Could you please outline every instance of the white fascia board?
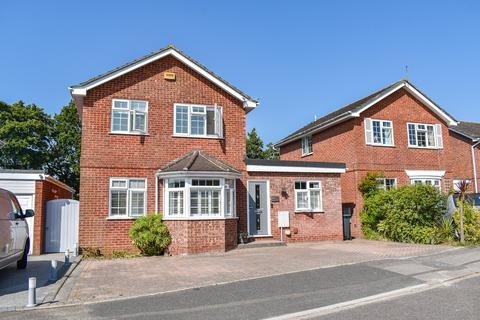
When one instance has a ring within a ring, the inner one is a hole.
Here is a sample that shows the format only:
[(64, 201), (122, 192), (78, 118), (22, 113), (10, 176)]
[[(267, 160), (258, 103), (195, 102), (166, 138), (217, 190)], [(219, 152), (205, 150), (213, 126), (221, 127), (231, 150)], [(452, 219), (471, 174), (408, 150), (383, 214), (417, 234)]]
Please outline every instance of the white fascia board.
[(208, 177), (229, 178), (237, 178), (241, 177), (241, 174), (237, 173), (230, 173), (202, 171), (202, 172), (183, 171), (167, 172), (158, 171), (156, 175), (157, 177), (162, 178), (187, 178), (194, 177), (192, 178), (199, 177)]
[(304, 173), (345, 173), (347, 169), (339, 168), (332, 168), (310, 167), (288, 166), (276, 166), (254, 165), (247, 165), (247, 172), (281, 172)]
[(459, 124), (439, 108), (428, 98), (408, 83), (400, 83), (383, 94), (360, 109), (351, 115), (359, 117), (361, 113), (400, 89), (404, 87), (411, 93), (421, 101), (435, 113), (441, 118), (450, 126), (456, 126)]
[(5, 172), (7, 173), (0, 173), (0, 180), (44, 180), (46, 176), (45, 174), (37, 173), (9, 173)]
[(299, 135), (291, 138), (287, 140), (279, 142), (274, 146), (279, 147), (283, 145), (285, 145), (300, 139), (304, 137), (312, 135), (320, 131), (324, 130), (337, 124), (345, 121), (351, 118), (352, 118), (352, 114), (349, 112), (346, 113), (341, 115), (337, 117), (339, 118), (333, 118), (337, 120), (334, 120), (326, 123), (309, 131), (307, 130), (306, 132)]
[(405, 170), (406, 174), (411, 178), (435, 178), (439, 179), (443, 177), (447, 171), (443, 170)]
[(249, 108), (255, 108), (258, 103), (247, 98), (234, 89), (218, 79), (202, 68), (184, 56), (173, 49), (169, 49), (142, 61), (132, 65), (127, 68), (115, 72), (108, 76), (99, 79), (83, 87), (74, 88), (70, 88), (72, 96), (78, 95), (85, 96), (87, 91), (106, 82), (146, 65), (154, 61), (162, 58), (168, 55), (171, 55), (191, 68), (233, 96), (242, 101), (246, 102)]

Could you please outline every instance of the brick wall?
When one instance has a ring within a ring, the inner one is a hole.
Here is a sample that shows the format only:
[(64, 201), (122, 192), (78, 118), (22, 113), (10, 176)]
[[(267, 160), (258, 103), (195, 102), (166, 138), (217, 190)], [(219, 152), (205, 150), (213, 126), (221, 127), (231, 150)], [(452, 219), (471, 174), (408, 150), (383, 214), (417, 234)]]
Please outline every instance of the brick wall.
[[(278, 211), (289, 211), (291, 237), (284, 236), (284, 240), (288, 242), (305, 241), (334, 240), (343, 240), (341, 191), (340, 174), (323, 174), (317, 173), (313, 174), (271, 173), (251, 172), (248, 178), (260, 180), (264, 179), (270, 181), (270, 196), (279, 196), (280, 202), (270, 202), (270, 214), (271, 228), (273, 239), (280, 240), (281, 236), (278, 226)], [(302, 181), (312, 180), (321, 181), (322, 186), (323, 212), (311, 213), (295, 213), (295, 197), (294, 184), (295, 180)], [(282, 194), (282, 190), (286, 190), (286, 194)]]
[[(174, 58), (169, 56), (151, 63), (90, 90), (84, 100), (84, 107), (82, 113), (82, 144), (80, 188), (80, 246), (100, 248), (106, 252), (116, 250), (134, 250), (127, 232), (134, 220), (108, 220), (109, 200), (109, 177), (135, 177), (147, 179), (147, 212), (152, 213), (155, 209), (155, 172), (169, 162), (195, 149), (200, 149), (242, 171), (244, 175), (237, 182), (237, 207), (240, 215), (239, 226), (246, 229), (245, 202), (239, 199), (245, 199), (245, 165), (243, 161), (245, 155), (246, 115), (241, 102), (213, 84)], [(211, 105), (217, 104), (223, 107), (224, 123), (224, 139), (173, 137), (173, 129), (174, 103), (187, 103)], [(112, 98), (147, 100), (148, 104), (148, 135), (143, 136), (115, 134), (110, 134)], [(168, 81), (163, 78), (163, 72), (175, 72), (177, 81)], [(193, 244), (188, 247), (190, 251), (203, 251), (203, 244), (199, 243), (196, 249)], [(159, 191), (159, 212), (162, 213), (162, 192)], [(173, 232), (180, 234), (176, 223)], [(232, 226), (230, 221), (227, 229), (231, 230)], [(229, 246), (233, 239), (227, 239)], [(236, 243), (236, 231), (234, 237)]]
[[(383, 171), (386, 177), (398, 179), (398, 185), (410, 184), (409, 178), (404, 170), (445, 170), (446, 174), (442, 180), (442, 191), (448, 191), (452, 185), (452, 180), (462, 176), (472, 176), (471, 156), (467, 145), (456, 137), (452, 137), (445, 123), (429, 109), (403, 88), (363, 112), (360, 118), (352, 119), (313, 136), (313, 154), (306, 157), (301, 157), (301, 141), (295, 141), (280, 148), (281, 160), (327, 161), (345, 162), (347, 166), (347, 173), (342, 176), (342, 203), (356, 203), (352, 220), (352, 236), (361, 236), (359, 214), (363, 204), (362, 196), (356, 188), (368, 171)], [(442, 124), (443, 149), (420, 149), (408, 148), (407, 122)], [(365, 142), (364, 123), (364, 118), (369, 118), (393, 121), (395, 147), (367, 146)]]
[(72, 193), (66, 186), (51, 178), (47, 177), (46, 180), (37, 180), (35, 183), (35, 204), (34, 237), (32, 255), (38, 255), (44, 252), (45, 227), (46, 211), (46, 203), (51, 200), (60, 199), (72, 199)]

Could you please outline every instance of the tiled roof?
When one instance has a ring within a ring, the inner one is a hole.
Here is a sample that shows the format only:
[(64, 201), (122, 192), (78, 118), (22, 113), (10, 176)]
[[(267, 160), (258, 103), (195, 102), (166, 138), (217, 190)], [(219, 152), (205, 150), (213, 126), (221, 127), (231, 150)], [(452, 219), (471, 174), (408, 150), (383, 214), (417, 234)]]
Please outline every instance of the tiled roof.
[(195, 150), (179, 158), (174, 160), (159, 170), (160, 173), (179, 172), (217, 172), (228, 173), (241, 174), (241, 172), (230, 165), (211, 156), (204, 152), (200, 150)]
[[(405, 79), (402, 79), (365, 97), (360, 99), (324, 116), (310, 123), (277, 142), (276, 145), (282, 144), (290, 140), (296, 140), (302, 135), (328, 124), (332, 122), (336, 119), (342, 116), (347, 116), (361, 110), (366, 106), (373, 102), (391, 89), (401, 84), (407, 84), (419, 91), (415, 86)], [(435, 105), (447, 115), (453, 119), (454, 118), (450, 115), (443, 109), (439, 105)]]
[(450, 128), (451, 131), (458, 133), (469, 138), (473, 140), (480, 140), (480, 123), (478, 122), (474, 122), (460, 121), (456, 127)]
[(256, 159), (246, 159), (245, 162), (247, 165), (270, 166), (277, 166), (296, 167), (319, 168), (329, 168), (342, 169), (346, 169), (346, 163), (328, 162), (323, 162), (303, 161), (281, 160)]
[(234, 90), (244, 97), (255, 102), (259, 102), (255, 99), (254, 99), (222, 78), (191, 57), (186, 54), (182, 51), (172, 45), (170, 45), (159, 50), (153, 52), (120, 66), (97, 76), (76, 85), (72, 85), (71, 88), (78, 88), (86, 86), (98, 80), (106, 77), (124, 69), (148, 59), (154, 56), (162, 53), (168, 50), (173, 50), (180, 54), (205, 71)]

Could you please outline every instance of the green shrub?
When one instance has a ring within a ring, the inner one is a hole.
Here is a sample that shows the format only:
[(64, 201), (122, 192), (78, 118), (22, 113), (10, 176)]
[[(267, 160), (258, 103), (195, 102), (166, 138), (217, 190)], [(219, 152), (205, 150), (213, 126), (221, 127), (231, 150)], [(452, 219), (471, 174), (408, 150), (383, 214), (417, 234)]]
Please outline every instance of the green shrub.
[(453, 220), (451, 218), (443, 217), (439, 222), (436, 229), (436, 238), (437, 238), (439, 242), (446, 243), (451, 243), (455, 241), (454, 234), (455, 229), (454, 228)]
[(371, 194), (365, 198), (364, 208), (361, 214), (362, 229), (366, 237), (371, 238), (382, 237), (389, 240), (401, 242), (428, 243), (438, 243), (438, 238), (437, 227), (443, 216), (446, 209), (446, 197), (434, 187), (423, 185), (413, 185), (409, 186), (403, 186), (396, 189), (385, 191), (381, 190)]
[(362, 194), (364, 198), (376, 193), (380, 190), (379, 187), (380, 183), (379, 179), (384, 178), (384, 174), (380, 172), (368, 172), (366, 176), (363, 178), (358, 187), (358, 189)]
[[(465, 241), (470, 244), (480, 244), (480, 211), (471, 205), (466, 203), (464, 206), (464, 225)], [(456, 226), (460, 226), (460, 221), (458, 209), (454, 213), (453, 217)]]
[(133, 243), (140, 251), (144, 255), (150, 256), (155, 255), (162, 255), (171, 242), (171, 237), (167, 227), (163, 222), (161, 215), (154, 214), (150, 214), (136, 220), (129, 231), (129, 235)]

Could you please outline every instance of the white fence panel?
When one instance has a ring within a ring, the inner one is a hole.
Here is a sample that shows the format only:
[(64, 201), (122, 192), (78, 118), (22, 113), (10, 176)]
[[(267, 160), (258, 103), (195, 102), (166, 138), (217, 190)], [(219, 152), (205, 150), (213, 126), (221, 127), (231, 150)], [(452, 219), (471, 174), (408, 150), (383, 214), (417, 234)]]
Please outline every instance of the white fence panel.
[(46, 219), (45, 244), (45, 252), (65, 252), (67, 249), (73, 252), (78, 241), (79, 219), (79, 201), (68, 199), (60, 199), (47, 202)]

